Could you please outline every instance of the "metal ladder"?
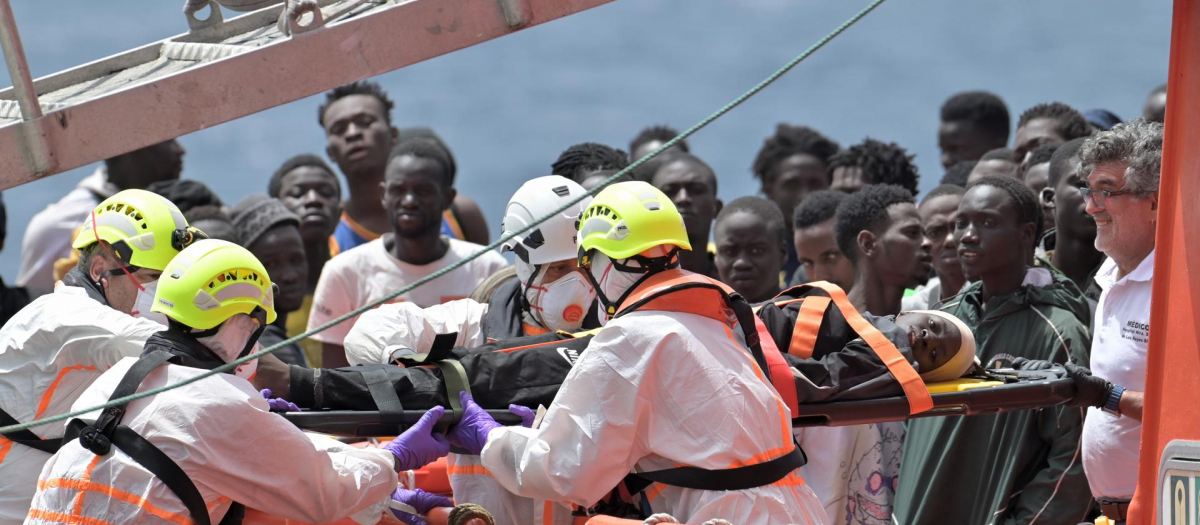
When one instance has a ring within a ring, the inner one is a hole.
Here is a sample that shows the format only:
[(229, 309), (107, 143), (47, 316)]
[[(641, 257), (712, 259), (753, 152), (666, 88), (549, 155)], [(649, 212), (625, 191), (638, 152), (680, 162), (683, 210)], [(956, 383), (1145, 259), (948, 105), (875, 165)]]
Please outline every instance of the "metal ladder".
[(0, 0), (0, 42), (14, 86), (0, 91), (0, 190), (19, 185), (326, 91), (334, 87), (391, 71), (613, 1), (607, 0), (264, 0), (265, 7), (228, 20), (216, 0), (198, 9), (208, 16), (186, 15), (189, 32), (35, 80), (31, 78), (9, 1)]

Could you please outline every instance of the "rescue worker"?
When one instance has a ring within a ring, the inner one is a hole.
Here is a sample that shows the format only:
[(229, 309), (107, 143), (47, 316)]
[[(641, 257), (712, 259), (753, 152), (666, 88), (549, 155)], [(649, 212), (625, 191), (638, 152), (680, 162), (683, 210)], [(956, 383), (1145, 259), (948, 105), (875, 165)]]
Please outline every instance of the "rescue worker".
[[(592, 340), (565, 379), (539, 428), (501, 427), (464, 393), (464, 417), (449, 433), (452, 442), (482, 457), (482, 462), (500, 484), (518, 495), (591, 506), (633, 471), (652, 477), (682, 464), (711, 471), (685, 477), (711, 483), (715, 478), (740, 483), (705, 489), (666, 486), (649, 500), (655, 512), (666, 512), (693, 524), (720, 517), (742, 525), (789, 523), (825, 523), (826, 517), (819, 501), (795, 471), (804, 461), (790, 433), (790, 411), (762, 374), (727, 306), (713, 301), (694, 301), (686, 291), (728, 289), (715, 281), (679, 269), (679, 250), (691, 250), (681, 216), (666, 195), (643, 181), (614, 184), (599, 193), (584, 213), (579, 228), (579, 262), (605, 310), (606, 325)], [(737, 467), (759, 465), (776, 470), (769, 476), (748, 476)], [(653, 292), (672, 289), (672, 282), (691, 285), (658, 297)], [(626, 313), (621, 308), (642, 307)]]
[[(169, 261), (199, 233), (190, 229), (177, 207), (165, 198), (146, 190), (124, 190), (101, 202), (86, 219), (71, 246), (80, 252), (78, 264), (56, 285), (54, 292), (40, 297), (18, 312), (0, 331), (0, 427), (66, 413), (89, 384), (122, 358), (139, 355), (145, 340), (164, 326), (148, 319), (157, 281)], [(23, 522), (35, 490), (38, 473), (57, 448), (67, 422), (58, 422), (0, 436), (0, 524), (11, 525)]]
[[(515, 254), (516, 277), (499, 286), (486, 305), (466, 298), (421, 309), (411, 302), (388, 304), (364, 313), (345, 338), (346, 357), (351, 365), (392, 363), (392, 349), (398, 346), (426, 353), (437, 334), (457, 332), (456, 346), (475, 347), (491, 340), (500, 340), (559, 331), (575, 331), (581, 328), (595, 299), (595, 292), (577, 268), (574, 225), (591, 199), (584, 199), (574, 207), (509, 240), (501, 249)], [(506, 235), (522, 228), (586, 192), (579, 184), (562, 176), (552, 175), (528, 180), (510, 199), (502, 225)], [(592, 328), (599, 327), (595, 322), (589, 322)]]
[[(487, 304), (464, 299), (422, 309), (409, 302), (386, 305), (363, 314), (347, 336), (345, 342), (347, 359), (351, 365), (391, 362), (396, 347), (427, 353), (437, 334), (457, 333), (456, 346), (476, 347), (492, 340), (544, 334), (553, 331), (575, 331), (580, 329), (595, 300), (595, 292), (578, 269), (576, 258), (575, 224), (591, 199), (587, 199), (507, 241), (501, 249), (515, 254), (516, 277), (501, 284)], [(571, 523), (569, 507), (538, 504), (531, 499), (516, 496), (499, 486), (479, 463), (478, 456), (454, 454), (448, 460), (448, 472), (456, 500), (478, 504), (493, 512), (497, 525), (522, 525), (528, 523)], [(562, 176), (551, 175), (533, 179), (522, 185), (509, 201), (503, 223), (504, 235), (515, 232), (585, 193), (579, 184)], [(524, 406), (513, 409), (528, 411)]]
[[(268, 402), (246, 379), (226, 372), (71, 421), (64, 444), (44, 468), (25, 524), (76, 523), (123, 523), (151, 519), (208, 525), (243, 510), (235, 501), (280, 517), (324, 524), (352, 515), (363, 524), (377, 521), (398, 485), (397, 470), (417, 468), (448, 452), (445, 437), (431, 430), (444, 409), (431, 409), (411, 429), (379, 449), (352, 449), (330, 439), (306, 435), (282, 418), (270, 413)], [(164, 270), (152, 310), (167, 316), (169, 328), (148, 338), (142, 356), (122, 359), (100, 377), (77, 400), (74, 409), (86, 408), (139, 391), (178, 383), (249, 354), (266, 326), (275, 320), (272, 284), (262, 264), (248, 250), (224, 241), (206, 239), (183, 250)]]

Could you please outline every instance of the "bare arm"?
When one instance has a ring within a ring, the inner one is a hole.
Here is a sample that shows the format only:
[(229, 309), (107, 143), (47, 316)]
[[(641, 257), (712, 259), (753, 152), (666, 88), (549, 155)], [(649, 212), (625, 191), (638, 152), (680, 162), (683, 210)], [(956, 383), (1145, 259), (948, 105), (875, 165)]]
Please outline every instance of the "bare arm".
[(477, 202), (459, 193), (456, 197), (454, 203), (459, 221), (466, 241), (486, 246), (490, 241), (490, 237), (487, 222)]
[(323, 355), (323, 361), (322, 363), (324, 368), (338, 368), (350, 366), (346, 356), (344, 346), (330, 343), (322, 343)]
[(1121, 415), (1141, 422), (1142, 418), (1144, 393), (1135, 391), (1126, 390), (1122, 395), (1119, 404), (1118, 409)]
[(256, 389), (271, 389), (274, 397), (288, 399), (290, 394), (289, 366), (280, 360), (272, 354), (268, 354), (259, 358), (257, 370), (252, 381)]

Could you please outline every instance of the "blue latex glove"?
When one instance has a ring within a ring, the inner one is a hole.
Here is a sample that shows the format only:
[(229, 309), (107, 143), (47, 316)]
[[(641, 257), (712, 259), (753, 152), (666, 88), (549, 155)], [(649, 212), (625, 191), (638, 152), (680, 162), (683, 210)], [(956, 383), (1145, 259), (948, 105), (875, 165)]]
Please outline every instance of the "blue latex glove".
[(522, 419), (521, 425), (526, 428), (532, 428), (536, 415), (535, 411), (525, 406), (510, 404), (509, 407), (509, 411)]
[(442, 406), (436, 406), (425, 413), (416, 424), (412, 426), (402, 434), (386, 444), (382, 448), (392, 453), (396, 459), (396, 471), (418, 469), (449, 453), (449, 444), (446, 438), (442, 433), (433, 431), (434, 427), (445, 411)]
[(501, 427), (487, 412), (474, 402), (470, 394), (464, 391), (460, 393), (460, 401), (463, 408), (463, 414), (458, 424), (451, 427), (447, 436), (450, 442), (456, 446), (467, 450), (470, 454), (479, 455), (486, 444), (488, 433), (493, 429)]
[(302, 410), (297, 405), (281, 398), (273, 397), (273, 393), (271, 389), (264, 389), (259, 392), (267, 401), (271, 411), (274, 412), (299, 412)]
[(453, 503), (449, 498), (426, 492), (420, 489), (411, 490), (402, 488), (398, 488), (391, 496), (392, 500), (408, 505), (416, 509), (419, 515), (415, 515), (395, 508), (390, 509), (395, 516), (404, 523), (411, 525), (426, 525), (426, 521), (421, 516), (426, 514), (436, 507), (454, 507)]

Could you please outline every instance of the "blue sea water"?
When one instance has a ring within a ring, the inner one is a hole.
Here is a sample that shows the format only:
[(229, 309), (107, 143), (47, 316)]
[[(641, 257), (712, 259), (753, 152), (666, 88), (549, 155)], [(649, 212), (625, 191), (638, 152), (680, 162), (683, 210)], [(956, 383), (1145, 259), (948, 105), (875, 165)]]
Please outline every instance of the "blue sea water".
[[(749, 88), (867, 4), (865, 0), (619, 0), (607, 5), (378, 77), (398, 103), (393, 119), (399, 126), (430, 125), (449, 142), (459, 164), (458, 190), (480, 201), (496, 237), (506, 199), (525, 179), (546, 174), (559, 152), (574, 143), (594, 140), (627, 149), (628, 141), (645, 125), (664, 123), (685, 129)], [(1138, 115), (1146, 93), (1167, 79), (1171, 7), (1167, 1), (1021, 0), (891, 0), (775, 84), (690, 140), (694, 152), (712, 164), (720, 179), (720, 196), (726, 200), (759, 191), (748, 169), (762, 141), (780, 121), (813, 126), (847, 146), (868, 136), (898, 143), (916, 155), (923, 191), (933, 187), (942, 174), (936, 143), (938, 108), (948, 95), (967, 89), (988, 89), (1004, 97), (1014, 115), (1039, 102), (1059, 100), (1081, 109), (1106, 108), (1127, 119)], [(13, 5), (34, 76), (45, 75), (186, 31), (180, 0), (103, 1), (13, 0)], [(319, 97), (311, 97), (180, 138), (186, 150), (184, 176), (205, 181), (230, 205), (248, 194), (265, 192), (267, 178), (283, 159), (300, 152), (323, 153), (324, 140), (315, 118)], [(0, 257), (0, 275), (11, 284), (19, 267), (21, 237), (31, 216), (59, 198), (93, 169), (89, 166), (5, 191), (10, 236)]]

